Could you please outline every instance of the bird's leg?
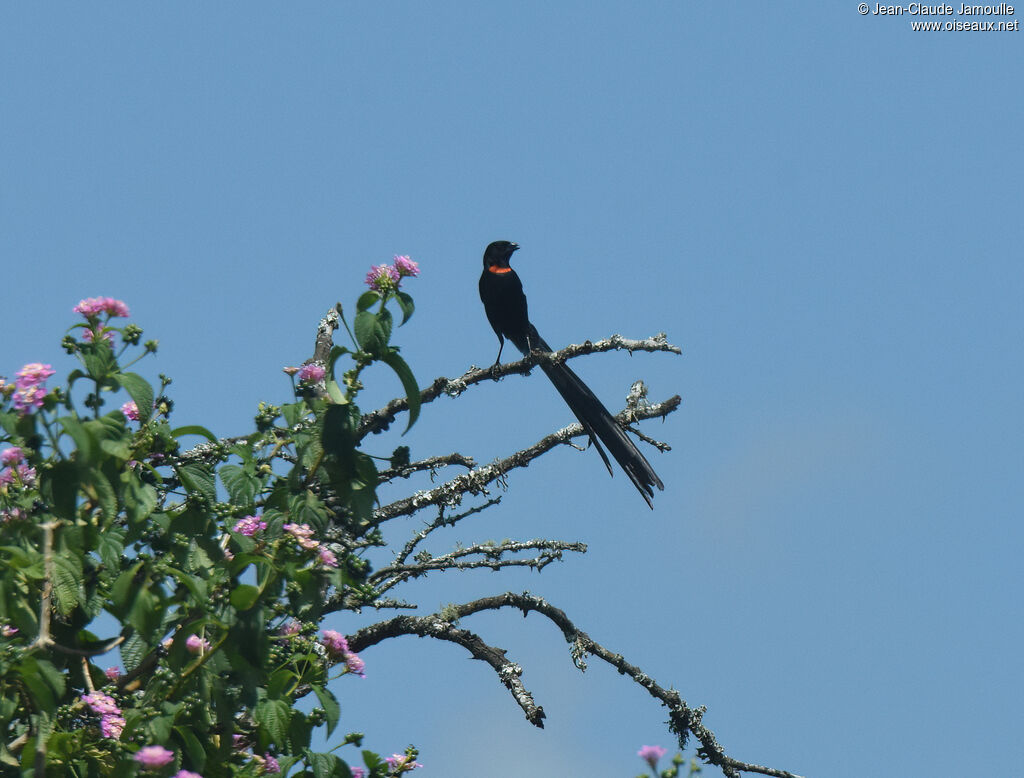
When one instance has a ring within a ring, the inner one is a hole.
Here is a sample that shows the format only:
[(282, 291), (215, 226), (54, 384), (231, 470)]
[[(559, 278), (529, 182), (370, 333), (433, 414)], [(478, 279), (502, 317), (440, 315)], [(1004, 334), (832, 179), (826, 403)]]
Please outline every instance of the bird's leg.
[(498, 354), (494, 363), (491, 367), (491, 372), (493, 380), (497, 380), (497, 376), (494, 375), (494, 373), (500, 365), (500, 359), (504, 344), (504, 338), (499, 334), (499, 350)]

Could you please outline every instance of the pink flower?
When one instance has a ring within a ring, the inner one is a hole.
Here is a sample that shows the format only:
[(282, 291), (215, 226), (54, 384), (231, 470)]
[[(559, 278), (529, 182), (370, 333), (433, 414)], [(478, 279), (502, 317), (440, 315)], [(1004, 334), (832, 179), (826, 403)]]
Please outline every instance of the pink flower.
[(0, 625), (0, 636), (7, 638), (12, 637), (19, 632), (18, 628), (12, 626), (5, 623)]
[(317, 383), (324, 379), (326, 371), (322, 366), (312, 363), (302, 366), (298, 372), (298, 377), (300, 382), (309, 383)]
[(308, 524), (296, 525), (298, 524), (288, 523), (283, 526), (284, 531), (292, 535), (301, 547), (308, 550), (316, 550), (319, 546), (318, 541), (311, 539), (313, 531)]
[(203, 653), (209, 649), (210, 645), (210, 642), (192, 633), (185, 641), (186, 648), (190, 653), (199, 654)]
[(337, 559), (334, 553), (325, 547), (321, 547), (318, 553), (319, 562), (326, 567), (335, 568), (339, 567)]
[(128, 401), (122, 405), (120, 409), (123, 415), (128, 419), (134, 421), (139, 421), (139, 411), (137, 405), (134, 401)]
[(393, 261), (394, 267), (398, 272), (400, 277), (410, 276), (415, 277), (419, 275), (420, 271), (417, 263), (411, 259), (408, 255), (395, 255)]
[(399, 272), (395, 267), (387, 265), (372, 266), (366, 277), (365, 282), (372, 290), (381, 293), (397, 290), (401, 276)]
[(18, 464), (24, 457), (22, 449), (18, 447), (12, 447), (0, 452), (0, 464), (7, 465)]
[(18, 388), (23, 388), (40, 384), (55, 373), (51, 365), (39, 363), (29, 363), (24, 366), (16, 374), (17, 379), (16, 384)]
[(644, 745), (637, 753), (638, 756), (649, 764), (652, 769), (656, 769), (658, 761), (665, 755), (668, 749), (658, 746), (650, 746)]
[(350, 767), (350, 770), (352, 778), (365, 778), (365, 770), (361, 767)]
[(23, 463), (13, 467), (7, 467), (0, 471), (0, 486), (12, 485), (17, 479), (23, 486), (30, 487), (34, 486), (37, 474), (35, 468), (30, 467)]
[(407, 772), (423, 766), (422, 764), (414, 761), (407, 755), (394, 754), (390, 757), (386, 757), (384, 761), (388, 764), (392, 774), (397, 774), (403, 772)]
[(288, 637), (299, 634), (301, 631), (301, 625), (298, 621), (290, 620), (280, 628), (279, 633), (280, 635)]
[(113, 698), (101, 692), (94, 692), (80, 696), (81, 700), (95, 713), (102, 715), (120, 715), (121, 711)]
[(100, 727), (102, 735), (108, 738), (119, 739), (126, 723), (125, 719), (119, 715), (104, 715), (101, 719)]
[(200, 774), (190, 771), (182, 769), (177, 772), (172, 778), (203, 778)]
[(333, 630), (324, 630), (321, 642), (333, 656), (340, 657), (349, 652), (349, 648), (346, 637)]
[(107, 678), (112, 681), (116, 681), (120, 677), (121, 673), (119, 666), (114, 666), (105, 669), (104, 673)]
[(271, 774), (271, 773), (275, 774), (281, 772), (280, 766), (277, 760), (268, 753), (263, 756), (264, 763), (262, 769), (264, 773)]
[(250, 537), (259, 532), (267, 528), (267, 523), (261, 520), (259, 516), (248, 515), (238, 521), (233, 528), (234, 532)]
[(22, 415), (26, 415), (42, 407), (47, 393), (45, 386), (39, 385), (28, 385), (18, 389), (14, 394), (14, 408)]
[[(86, 329), (82, 334), (82, 340), (87, 343), (91, 343), (95, 341), (96, 337), (96, 333), (91, 329)], [(112, 331), (105, 330), (101, 333), (100, 337), (105, 340), (112, 346), (114, 345), (114, 337)]]
[(82, 314), (88, 318), (96, 317), (105, 312), (111, 317), (129, 317), (129, 311), (128, 306), (122, 301), (109, 297), (96, 297), (83, 299), (73, 308), (73, 312)]
[(345, 654), (345, 661), (348, 672), (358, 675), (362, 678), (365, 678), (365, 663), (356, 653), (350, 652)]
[(140, 764), (145, 769), (155, 770), (168, 764), (174, 760), (174, 753), (160, 746), (146, 746), (139, 749), (134, 756), (134, 760)]

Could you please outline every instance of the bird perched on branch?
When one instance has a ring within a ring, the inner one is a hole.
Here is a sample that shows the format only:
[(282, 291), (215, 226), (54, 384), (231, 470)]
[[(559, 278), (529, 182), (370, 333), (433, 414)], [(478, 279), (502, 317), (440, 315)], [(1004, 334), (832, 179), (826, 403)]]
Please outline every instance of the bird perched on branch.
[[(564, 363), (543, 362), (540, 366), (586, 431), (609, 471), (614, 474), (602, 442), (653, 510), (653, 487), (664, 488), (662, 481), (619, 424), (584, 382)], [(486, 248), (483, 258), (483, 271), (479, 283), (479, 291), (487, 317), (499, 340), (499, 350), (495, 365), (499, 364), (506, 337), (524, 356), (535, 350), (549, 352), (553, 351), (529, 321), (527, 303), (520, 279), (510, 265), (510, 257), (519, 248), (518, 244), (507, 241), (495, 241)]]

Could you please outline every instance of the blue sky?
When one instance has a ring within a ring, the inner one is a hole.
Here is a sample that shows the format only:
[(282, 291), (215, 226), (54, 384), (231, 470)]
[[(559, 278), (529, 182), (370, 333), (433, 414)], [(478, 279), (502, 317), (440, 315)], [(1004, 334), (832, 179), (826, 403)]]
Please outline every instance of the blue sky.
[[(37, 360), (67, 367), (58, 342), (82, 296), (122, 297), (161, 352), (147, 369), (171, 374), (178, 418), (228, 436), (248, 430), (258, 402), (288, 397), (281, 368), (310, 356), (317, 319), (337, 300), (352, 306), (367, 267), (402, 252), (421, 262), (422, 276), (408, 285), (419, 307), (399, 339), (420, 383), (491, 362), (497, 347), (475, 292), (483, 246), (500, 237), (523, 245), (515, 258), (537, 327), (554, 346), (618, 333), (637, 338), (665, 330), (684, 355), (610, 355), (579, 360), (578, 371), (615, 410), (635, 378), (644, 378), (655, 401), (680, 393), (682, 410), (644, 430), (674, 445), (651, 460), (667, 486), (650, 513), (621, 473), (609, 480), (595, 452), (558, 451), (510, 477), (503, 503), (429, 546), (439, 552), (458, 540), (547, 537), (588, 542), (590, 552), (541, 573), (429, 578), (402, 593), (428, 610), (500, 591), (528, 589), (564, 609), (592, 636), (708, 710), (705, 720), (731, 756), (812, 776), (1009, 774), (1024, 758), (1021, 722), (1022, 373), (1022, 32), (912, 32), (911, 17), (860, 16), (854, 3), (581, 3), (250, 3), (6, 4), (0, 12), (0, 241), (4, 322), (0, 374)], [(597, 662), (578, 674), (557, 629), (507, 612), (464, 622), (525, 666), (524, 680), (548, 715), (545, 731), (532, 729), (490, 671), (455, 647), (409, 638), (366, 652), (368, 679), (340, 684), (344, 728), (367, 731), (367, 746), (386, 753), (416, 742), (428, 775), (636, 775), (640, 744), (672, 745), (660, 711), (642, 691)], [(459, 451), (486, 463), (571, 422), (569, 413), (539, 372), (429, 405), (407, 442), (417, 456)], [(394, 377), (381, 370), (364, 402), (367, 408), (400, 392)], [(348, 632), (376, 618), (371, 612), (339, 623)], [(386, 454), (400, 441), (388, 436), (370, 441)], [(416, 522), (391, 530), (400, 541)]]

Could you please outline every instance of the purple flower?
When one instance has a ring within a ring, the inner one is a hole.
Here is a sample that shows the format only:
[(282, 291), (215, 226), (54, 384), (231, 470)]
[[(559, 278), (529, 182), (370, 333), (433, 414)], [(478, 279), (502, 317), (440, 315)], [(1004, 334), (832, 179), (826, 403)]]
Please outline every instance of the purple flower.
[[(82, 340), (87, 343), (93, 343), (98, 335), (91, 329), (86, 329), (82, 334)], [(103, 330), (100, 335), (102, 339), (106, 340), (109, 345), (114, 346), (114, 334), (108, 330)]]
[(301, 632), (301, 624), (295, 620), (290, 620), (282, 626), (279, 631), (279, 634), (286, 637), (294, 636)]
[(112, 681), (116, 681), (120, 677), (121, 673), (119, 666), (114, 666), (105, 669), (104, 673), (107, 678)]
[(380, 293), (384, 293), (396, 290), (398, 286), (401, 276), (399, 272), (395, 267), (388, 265), (372, 266), (366, 277), (365, 282), (372, 290)]
[(12, 637), (19, 632), (18, 628), (12, 626), (5, 623), (0, 625), (0, 636), (7, 638)]
[(346, 637), (333, 630), (324, 630), (321, 642), (333, 656), (340, 657), (348, 652), (349, 648)]
[(238, 521), (233, 528), (234, 532), (250, 537), (259, 532), (267, 528), (267, 523), (261, 520), (259, 516), (248, 515)]
[(81, 696), (81, 700), (95, 713), (102, 715), (120, 715), (121, 711), (113, 698), (101, 692), (94, 692), (89, 693)]
[(637, 753), (638, 756), (649, 764), (652, 769), (656, 769), (658, 761), (666, 754), (667, 749), (659, 746), (652, 746), (644, 745)]
[(395, 255), (393, 261), (394, 268), (397, 270), (400, 277), (410, 276), (415, 277), (419, 275), (420, 271), (417, 263), (412, 261), (410, 257), (406, 255)]
[(365, 770), (361, 767), (350, 767), (350, 770), (352, 778), (365, 778)]
[(10, 465), (19, 463), (24, 457), (22, 449), (18, 447), (12, 447), (0, 452), (0, 464), (5, 465)]
[(300, 382), (309, 383), (317, 383), (323, 380), (326, 372), (323, 367), (314, 363), (310, 363), (302, 366), (298, 372), (298, 377)]
[(194, 634), (192, 634), (186, 639), (185, 644), (188, 651), (195, 654), (201, 654), (208, 650), (210, 646), (210, 642)]
[(119, 739), (126, 723), (125, 719), (122, 716), (109, 714), (102, 716), (100, 726), (103, 737), (114, 739)]
[(17, 379), (16, 384), (19, 389), (40, 384), (55, 373), (51, 365), (39, 363), (29, 363), (22, 367), (16, 374)]
[(319, 546), (319, 542), (311, 539), (313, 531), (308, 524), (300, 524), (288, 523), (283, 526), (284, 531), (292, 535), (301, 547), (308, 550), (316, 550)]
[(337, 568), (339, 565), (336, 557), (334, 553), (325, 547), (321, 547), (318, 553), (319, 562), (326, 567), (333, 568)]
[(403, 772), (407, 772), (423, 766), (422, 764), (414, 761), (407, 755), (394, 754), (390, 757), (386, 757), (384, 761), (388, 764), (392, 774), (397, 774)]
[(168, 764), (174, 760), (174, 753), (160, 746), (146, 746), (139, 749), (134, 756), (134, 760), (140, 764), (145, 769), (155, 770)]
[(134, 401), (130, 401), (123, 404), (120, 409), (123, 415), (128, 419), (134, 421), (139, 421), (139, 411), (137, 405)]
[(275, 774), (281, 772), (280, 766), (277, 760), (271, 755), (268, 753), (263, 756), (264, 763), (262, 768), (263, 772), (269, 774), (273, 773)]
[(45, 387), (41, 385), (28, 385), (17, 390), (14, 394), (14, 406), (20, 415), (26, 415), (42, 407), (47, 393)]
[(349, 652), (344, 655), (347, 671), (360, 676), (361, 678), (365, 678), (365, 662), (355, 653)]
[(83, 299), (73, 308), (73, 312), (82, 314), (88, 318), (97, 317), (102, 313), (106, 313), (111, 317), (125, 317), (129, 316), (129, 310), (127, 305), (122, 301), (109, 297), (96, 297)]

